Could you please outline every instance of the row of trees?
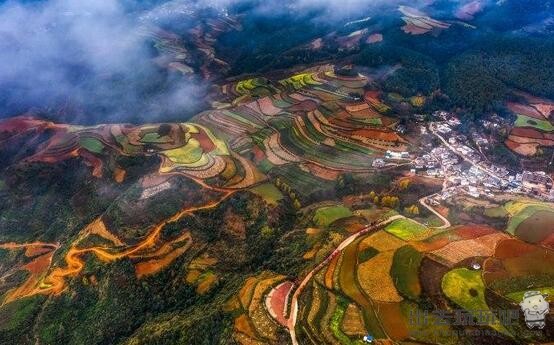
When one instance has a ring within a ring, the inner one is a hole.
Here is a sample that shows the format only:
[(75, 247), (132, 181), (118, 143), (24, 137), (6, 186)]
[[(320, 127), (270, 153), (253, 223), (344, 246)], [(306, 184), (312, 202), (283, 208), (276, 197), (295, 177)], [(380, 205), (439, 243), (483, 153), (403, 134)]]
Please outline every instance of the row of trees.
[(279, 177), (278, 176), (275, 180), (275, 186), (280, 190), (288, 195), (292, 201), (292, 203), (295, 209), (298, 210), (302, 207), (302, 205), (295, 192), (290, 185), (289, 185)]

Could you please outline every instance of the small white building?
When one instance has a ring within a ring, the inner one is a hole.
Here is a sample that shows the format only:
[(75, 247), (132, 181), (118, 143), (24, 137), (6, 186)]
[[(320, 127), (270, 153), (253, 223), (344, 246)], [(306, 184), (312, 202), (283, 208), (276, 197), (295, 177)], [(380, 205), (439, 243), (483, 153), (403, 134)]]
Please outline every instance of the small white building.
[(372, 163), (372, 167), (377, 168), (381, 168), (385, 166), (385, 161), (383, 159), (377, 158)]
[(387, 150), (385, 154), (385, 158), (390, 159), (409, 159), (409, 152), (404, 151), (402, 152), (398, 152)]

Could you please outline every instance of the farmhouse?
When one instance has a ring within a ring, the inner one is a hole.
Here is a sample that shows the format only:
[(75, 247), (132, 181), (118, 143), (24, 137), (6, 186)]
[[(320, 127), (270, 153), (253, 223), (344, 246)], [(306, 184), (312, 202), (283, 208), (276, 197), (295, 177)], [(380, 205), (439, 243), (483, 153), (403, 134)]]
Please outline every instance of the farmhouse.
[(480, 194), (478, 190), (475, 186), (469, 186), (468, 189), (468, 194), (473, 197), (477, 198), (481, 195)]
[(448, 125), (444, 124), (441, 124), (437, 126), (437, 131), (441, 132), (439, 133), (447, 134), (451, 132), (452, 132), (452, 130)]
[(385, 166), (385, 161), (382, 159), (375, 159), (372, 163), (372, 167), (377, 168), (381, 168)]
[(552, 180), (546, 173), (541, 171), (537, 172), (524, 171), (521, 176), (522, 185), (523, 187), (534, 191), (545, 192), (549, 191), (552, 187)]
[(409, 152), (404, 151), (402, 152), (396, 152), (388, 150), (387, 150), (385, 154), (385, 158), (390, 159), (409, 159)]
[(461, 124), (460, 120), (457, 118), (453, 116), (451, 117), (447, 120), (447, 123), (452, 126), (456, 126)]
[(407, 127), (406, 126), (402, 124), (398, 124), (397, 126), (396, 124), (395, 131), (398, 133), (402, 134), (406, 133), (407, 129)]

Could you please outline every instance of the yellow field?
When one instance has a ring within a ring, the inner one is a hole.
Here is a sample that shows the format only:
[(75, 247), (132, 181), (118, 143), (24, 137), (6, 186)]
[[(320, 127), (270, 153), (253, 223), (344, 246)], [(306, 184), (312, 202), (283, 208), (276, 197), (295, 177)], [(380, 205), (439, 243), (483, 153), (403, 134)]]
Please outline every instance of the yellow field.
[(367, 330), (365, 328), (360, 310), (354, 303), (350, 303), (347, 308), (343, 318), (341, 328), (344, 333), (349, 336), (359, 337), (367, 334)]
[(386, 251), (378, 254), (374, 257), (360, 264), (357, 269), (358, 280), (364, 292), (374, 300), (384, 302), (399, 302), (403, 300), (396, 289), (390, 275), (394, 251)]
[(363, 239), (359, 246), (359, 250), (360, 252), (369, 247), (372, 247), (381, 252), (397, 249), (406, 244), (406, 242), (391, 234), (385, 231), (381, 230)]

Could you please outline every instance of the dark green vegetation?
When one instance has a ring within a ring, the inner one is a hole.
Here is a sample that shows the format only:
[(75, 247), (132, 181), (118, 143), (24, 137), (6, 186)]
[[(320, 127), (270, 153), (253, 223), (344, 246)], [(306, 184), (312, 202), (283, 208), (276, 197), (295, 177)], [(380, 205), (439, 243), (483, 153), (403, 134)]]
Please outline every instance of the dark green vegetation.
[(474, 47), (465, 53), (456, 57), (447, 64), (445, 72), (445, 90), (455, 104), (476, 112), (486, 110), (492, 110), (503, 102), (510, 90), (514, 88), (528, 92), (535, 95), (550, 98), (554, 97), (554, 44), (545, 40), (495, 37), (493, 36)]
[[(244, 191), (213, 210), (198, 213), (174, 223), (168, 223), (162, 231), (162, 239), (170, 238), (186, 227), (192, 232), (195, 243), (192, 250), (178, 259), (160, 273), (140, 280), (136, 278), (132, 260), (124, 259), (108, 264), (100, 262), (92, 256), (87, 257), (85, 270), (78, 279), (73, 280), (65, 293), (47, 299), (41, 296), (22, 299), (0, 308), (0, 339), (2, 343), (19, 344), (30, 344), (36, 338), (43, 344), (176, 344), (214, 344), (224, 340), (229, 336), (232, 325), (232, 315), (222, 312), (223, 305), (236, 291), (245, 278), (265, 266), (280, 272), (288, 269), (282, 265), (291, 265), (291, 261), (287, 259), (291, 246), (280, 241), (284, 233), (288, 232), (294, 221), (293, 215), (284, 202), (270, 209), (266, 207), (262, 199)], [(214, 269), (221, 282), (207, 294), (198, 295), (193, 286), (183, 283), (187, 263), (196, 255), (205, 251), (220, 262)], [(162, 327), (162, 332), (151, 333), (152, 328)], [(8, 252), (2, 250), (1, 254), (7, 259)], [(298, 268), (294, 267), (289, 270), (295, 273)], [(262, 228), (271, 229), (262, 233)]]
[[(96, 127), (74, 144), (53, 141), (52, 155), (35, 156), (48, 138), (76, 136), (77, 126), (58, 128), (50, 124), (22, 124), (0, 133), (0, 244), (46, 242), (55, 253), (51, 257), (39, 246), (0, 249), (0, 301), (7, 301), (14, 289), (30, 281), (27, 291), (0, 308), (0, 344), (27, 345), (119, 345), (232, 344), (276, 336), (269, 344), (287, 344), (290, 335), (268, 315), (265, 296), (279, 284), (296, 286), (346, 239), (361, 230), (368, 231), (338, 253), (314, 276), (298, 299), (301, 316), (297, 330), (300, 342), (358, 344), (365, 333), (396, 341), (444, 342), (427, 336), (411, 337), (408, 331), (434, 331), (438, 329), (408, 324), (409, 312), (451, 307), (486, 310), (500, 300), (505, 308), (518, 308), (511, 302), (529, 287), (552, 291), (553, 272), (539, 272), (551, 242), (553, 217), (550, 206), (512, 214), (503, 208), (476, 208), (486, 216), (473, 215), (474, 210), (442, 203), (452, 224), (484, 223), (514, 236), (520, 243), (538, 248), (532, 257), (501, 261), (502, 255), (526, 253), (529, 247), (515, 247), (496, 254), (497, 244), (479, 240), (479, 229), (465, 229), (461, 235), (432, 236), (441, 223), (418, 200), (440, 190), (442, 183), (414, 182), (401, 188), (407, 165), (374, 168), (371, 164), (389, 148), (378, 135), (393, 134), (395, 123), (406, 124), (406, 150), (418, 155), (427, 149), (417, 133), (413, 114), (422, 113), (428, 120), (435, 109), (454, 110), (464, 117), (463, 129), (475, 127), (474, 121), (491, 110), (505, 116), (504, 101), (518, 98), (518, 90), (543, 98), (554, 98), (554, 43), (539, 33), (526, 35), (519, 29), (529, 23), (519, 18), (518, 7), (490, 7), (512, 19), (508, 24), (490, 16), (488, 8), (476, 18), (474, 29), (447, 18), (450, 29), (416, 36), (405, 34), (397, 7), (351, 26), (318, 9), (290, 10), (285, 7), (268, 15), (260, 14), (255, 2), (232, 8), (229, 18), (215, 20), (218, 11), (199, 11), (201, 30), (183, 23), (159, 24), (168, 33), (167, 51), (187, 52), (183, 62), (204, 73), (202, 107), (211, 100), (223, 115), (217, 119), (230, 134), (212, 133), (217, 140), (209, 140), (185, 125), (164, 124), (142, 136), (130, 126)], [(126, 82), (147, 100), (191, 80), (174, 70), (162, 68), (173, 56), (157, 56), (154, 74), (139, 70), (127, 77), (108, 76), (111, 99), (123, 97)], [(177, 151), (174, 158), (204, 158), (207, 169), (173, 170), (155, 148), (195, 138), (194, 150)], [(182, 122), (197, 106), (183, 111), (169, 102), (160, 107), (140, 109), (130, 121), (153, 115)], [(521, 159), (499, 141), (488, 153), (505, 166), (520, 167)], [(57, 269), (66, 270), (59, 294), (46, 294), (53, 282), (43, 278)], [(379, 133), (360, 137), (372, 142), (371, 148), (356, 144), (348, 134), (363, 128), (371, 132), (379, 127)], [(406, 215), (379, 230), (367, 224), (394, 215)], [(109, 113), (110, 105), (99, 102), (86, 108), (97, 116)], [(477, 243), (485, 245), (489, 256), (465, 256)], [(546, 120), (520, 119), (520, 123), (551, 130)], [(279, 138), (273, 149), (278, 158), (268, 156), (268, 141), (277, 130)], [(451, 1), (438, 2), (439, 14), (452, 13)], [(222, 22), (236, 20), (242, 29), (221, 30)], [(461, 240), (474, 240), (449, 251), (440, 249)], [(164, 1), (153, 0), (136, 7), (146, 9)], [(453, 338), (452, 343), (473, 344), (477, 340)], [(46, 118), (71, 119), (73, 115), (47, 114)], [(485, 270), (468, 269), (475, 260), (484, 266)], [(229, 150), (219, 156), (213, 152), (218, 145)], [(114, 142), (106, 142), (102, 130), (114, 136)], [(144, 143), (144, 151), (131, 143), (134, 139)], [(222, 98), (224, 85), (235, 87)], [(374, 34), (382, 35), (383, 40), (367, 41)], [(309, 120), (316, 110), (322, 113), (316, 121)], [(84, 252), (71, 256), (73, 245)], [(355, 117), (356, 128), (345, 127)], [(506, 274), (501, 280), (487, 273)], [(122, 153), (113, 153), (116, 145), (123, 147)], [(506, 337), (489, 342), (503, 344)], [(95, 229), (86, 226), (99, 219)], [(249, 164), (234, 164), (242, 158)], [(139, 109), (140, 102), (126, 111)], [(246, 127), (235, 125), (243, 119)], [(127, 108), (123, 101), (116, 109)], [(201, 124), (209, 129), (210, 120)]]
[(399, 47), (391, 43), (383, 43), (374, 47), (372, 46), (364, 49), (353, 61), (357, 64), (363, 66), (377, 67), (387, 65), (393, 70), (392, 75), (384, 80), (383, 87), (387, 91), (399, 93), (404, 96), (408, 97), (420, 93), (429, 94), (439, 88), (439, 73), (437, 64), (431, 57), (410, 49)]
[(419, 282), (419, 269), (423, 255), (412, 247), (408, 245), (400, 248), (394, 253), (393, 264), (391, 270), (391, 276), (395, 282), (395, 285), (400, 294), (413, 301), (417, 301), (421, 293), (421, 288)]
[(0, 307), (0, 342), (4, 344), (14, 343), (15, 344), (22, 344), (31, 343), (33, 340), (31, 334), (34, 325), (42, 303), (44, 303), (45, 297), (41, 296), (35, 296), (29, 298), (23, 299), (4, 306)]
[[(554, 97), (554, 43), (544, 39), (514, 37), (498, 33), (489, 33), (477, 36), (469, 32), (462, 33), (455, 31), (442, 33), (444, 37), (436, 39), (452, 49), (446, 52), (438, 42), (432, 43), (430, 38), (420, 38), (415, 42), (385, 42), (364, 48), (353, 60), (358, 65), (376, 68), (384, 65), (389, 67), (391, 75), (383, 81), (383, 90), (399, 93), (406, 97), (419, 93), (427, 95), (439, 90), (445, 94), (448, 98), (433, 96), (436, 107), (462, 107), (470, 114), (478, 115), (484, 111), (499, 110), (506, 99), (514, 89), (528, 92), (534, 95), (550, 98)], [(451, 41), (456, 41), (455, 47)]]

